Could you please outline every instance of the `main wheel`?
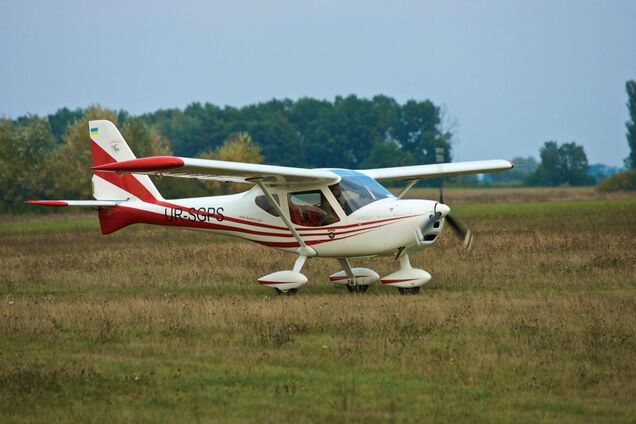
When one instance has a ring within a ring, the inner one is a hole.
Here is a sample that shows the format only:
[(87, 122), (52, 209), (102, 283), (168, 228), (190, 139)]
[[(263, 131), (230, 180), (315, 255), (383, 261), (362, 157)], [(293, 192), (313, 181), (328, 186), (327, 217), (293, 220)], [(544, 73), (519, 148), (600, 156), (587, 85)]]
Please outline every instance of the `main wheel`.
[(414, 295), (419, 293), (420, 291), (420, 287), (413, 287), (409, 288), (398, 288), (400, 294), (405, 295)]
[(369, 285), (349, 285), (349, 284), (346, 286), (350, 293), (363, 293), (367, 291), (369, 287)]
[(275, 290), (277, 294), (282, 296), (283, 295), (291, 296), (296, 294), (298, 292), (298, 288), (294, 288), (284, 291), (277, 288), (275, 288)]

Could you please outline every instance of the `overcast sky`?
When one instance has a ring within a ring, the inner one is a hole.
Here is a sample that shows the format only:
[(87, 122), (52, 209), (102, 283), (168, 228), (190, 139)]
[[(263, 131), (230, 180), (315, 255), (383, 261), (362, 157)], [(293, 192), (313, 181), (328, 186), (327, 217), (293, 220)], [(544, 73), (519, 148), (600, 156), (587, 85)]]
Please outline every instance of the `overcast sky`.
[(456, 132), (455, 160), (466, 160), (536, 155), (544, 140), (573, 141), (584, 145), (590, 161), (620, 166), (628, 151), (625, 135), (626, 107), (625, 80), (636, 79), (636, 1), (538, 0), (444, 1), (300, 1), (188, 1), (63, 1), (0, 0), (0, 115), (15, 117), (28, 113), (48, 114), (64, 106), (75, 108), (97, 103), (136, 114), (161, 108), (182, 107), (194, 101), (237, 106), (284, 97), (295, 99), (304, 96), (331, 99), (336, 95), (389, 95), (402, 102), (408, 99), (429, 99), (444, 106)]

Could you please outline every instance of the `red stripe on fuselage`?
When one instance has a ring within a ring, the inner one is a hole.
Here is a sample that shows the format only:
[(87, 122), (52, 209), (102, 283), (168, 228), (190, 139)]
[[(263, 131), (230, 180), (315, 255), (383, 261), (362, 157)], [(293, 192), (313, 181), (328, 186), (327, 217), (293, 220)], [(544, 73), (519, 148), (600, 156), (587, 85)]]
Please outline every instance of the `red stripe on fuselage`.
[[(299, 231), (308, 231), (305, 233), (300, 234), (304, 236), (322, 235), (321, 233), (315, 234), (309, 234), (310, 231), (316, 232), (329, 231), (347, 228), (358, 227), (385, 222), (393, 221), (420, 215), (410, 215), (408, 216), (404, 216), (388, 218), (360, 223), (350, 224), (340, 226), (318, 227), (308, 227), (296, 226), (295, 228)], [(225, 220), (242, 224), (265, 228), (286, 231), (290, 230), (285, 226), (280, 226), (255, 222), (228, 216), (224, 216)], [(151, 203), (163, 206), (188, 211), (188, 207), (176, 204), (166, 201), (157, 200)], [(217, 215), (208, 215), (210, 216), (217, 217)]]
[[(344, 234), (374, 228), (378, 228), (385, 225), (370, 227), (368, 225), (399, 220), (420, 215), (409, 215), (365, 222), (334, 227), (295, 227), (301, 236), (307, 236), (305, 237), (328, 235), (330, 231), (347, 228), (360, 227), (337, 234)], [(279, 235), (275, 233), (269, 233), (273, 236), (281, 236), (290, 237), (292, 236), (288, 228), (274, 225), (259, 223), (229, 216), (225, 215), (222, 219), (232, 222), (259, 227), (279, 230), (289, 232), (284, 235)], [(165, 201), (157, 200), (152, 203), (162, 206), (181, 210), (187, 213), (190, 209), (194, 209), (196, 213), (215, 218), (220, 218), (219, 214), (209, 214), (206, 212), (200, 212), (195, 208), (188, 208), (184, 206)]]
[[(117, 228), (121, 228), (132, 223), (143, 223), (157, 225), (204, 229), (219, 231), (234, 232), (259, 236), (288, 236), (269, 233), (236, 227), (215, 223), (205, 222), (183, 218), (179, 218), (174, 221), (167, 221), (165, 216), (158, 213), (143, 210), (120, 205), (110, 208), (108, 216), (111, 217), (110, 225)], [(274, 247), (297, 247), (300, 245), (296, 242), (272, 242), (261, 240), (248, 239), (250, 240), (259, 243)], [(324, 240), (309, 240), (304, 243), (311, 245), (340, 240), (366, 233), (364, 232), (342, 237), (337, 237), (332, 239), (328, 238)]]

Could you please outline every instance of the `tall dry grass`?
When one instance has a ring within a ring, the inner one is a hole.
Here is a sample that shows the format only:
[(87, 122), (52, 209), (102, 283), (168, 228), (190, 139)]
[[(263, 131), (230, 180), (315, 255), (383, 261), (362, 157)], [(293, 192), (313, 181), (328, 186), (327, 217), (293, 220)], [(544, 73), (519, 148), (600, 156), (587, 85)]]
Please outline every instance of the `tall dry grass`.
[[(88, 225), (67, 226), (67, 217), (47, 218), (44, 225), (0, 227), (0, 418), (4, 421), (94, 420), (139, 421), (423, 421), (628, 421), (636, 419), (636, 360), (636, 203), (628, 198), (529, 204), (514, 203), (489, 206), (459, 203), (452, 209), (476, 231), (475, 250), (464, 254), (451, 234), (413, 258), (413, 264), (429, 270), (434, 278), (419, 296), (403, 297), (391, 288), (374, 287), (365, 295), (352, 295), (325, 282), (328, 275), (338, 269), (336, 260), (309, 260), (305, 270), (311, 282), (295, 297), (277, 297), (254, 281), (258, 276), (292, 266), (293, 257), (255, 245), (199, 233), (138, 226), (103, 238)], [(391, 257), (356, 262), (385, 274), (397, 268)]]

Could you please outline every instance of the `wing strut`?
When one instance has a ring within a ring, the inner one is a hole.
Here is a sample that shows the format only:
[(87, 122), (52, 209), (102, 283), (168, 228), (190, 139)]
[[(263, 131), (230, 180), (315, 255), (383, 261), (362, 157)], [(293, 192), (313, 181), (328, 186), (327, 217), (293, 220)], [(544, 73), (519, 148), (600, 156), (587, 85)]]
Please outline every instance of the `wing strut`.
[(416, 183), (420, 181), (420, 179), (410, 179), (412, 180), (407, 180), (407, 184), (405, 186), (400, 192), (397, 197), (401, 199)]
[(270, 203), (276, 210), (287, 227), (298, 242), (300, 246), (298, 250), (299, 254), (306, 257), (312, 257), (317, 255), (317, 252), (312, 248), (306, 245), (294, 227), (292, 223), (289, 219), (284, 213), (278, 202), (274, 198), (262, 179), (253, 179), (249, 181), (251, 181), (258, 185), (265, 195)]
[(338, 258), (339, 262), (346, 274), (348, 279), (348, 283), (350, 282), (353, 286), (357, 285), (356, 283), (355, 276), (352, 271), (350, 263), (348, 259), (349, 258)]

